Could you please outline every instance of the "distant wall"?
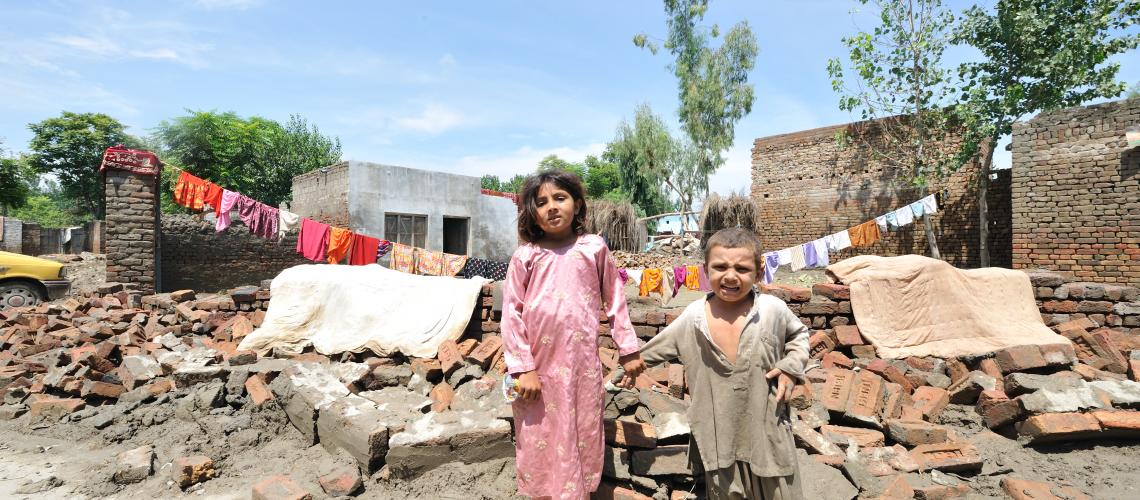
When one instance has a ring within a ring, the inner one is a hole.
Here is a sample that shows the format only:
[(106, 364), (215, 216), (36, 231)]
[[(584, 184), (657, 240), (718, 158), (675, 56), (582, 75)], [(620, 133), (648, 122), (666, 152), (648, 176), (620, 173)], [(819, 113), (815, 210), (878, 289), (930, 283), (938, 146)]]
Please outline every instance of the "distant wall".
[(243, 285), (258, 284), (261, 280), (274, 278), (282, 269), (309, 262), (296, 253), (297, 231), (292, 231), (279, 243), (252, 235), (238, 217), (233, 217), (233, 224), (223, 232), (216, 232), (212, 216), (198, 215), (162, 214), (162, 291), (193, 289), (197, 291), (216, 292)]
[(317, 221), (342, 227), (349, 227), (349, 207), (348, 202), (349, 180), (349, 162), (342, 162), (337, 164), (302, 174), (293, 178), (292, 199), (288, 207), (289, 211)]
[(1014, 267), (1026, 269), (1040, 268), (1071, 272), (1078, 279), (1107, 283), (1140, 284), (1140, 147), (1128, 148), (1125, 132), (1128, 127), (1140, 124), (1140, 98), (1043, 113), (1028, 121), (1013, 124), (1013, 233), (1012, 242)]

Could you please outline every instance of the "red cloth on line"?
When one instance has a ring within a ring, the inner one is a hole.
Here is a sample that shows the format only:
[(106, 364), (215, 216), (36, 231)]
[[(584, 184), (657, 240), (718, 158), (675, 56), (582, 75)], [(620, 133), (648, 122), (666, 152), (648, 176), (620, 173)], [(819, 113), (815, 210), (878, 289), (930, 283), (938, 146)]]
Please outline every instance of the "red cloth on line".
[(356, 233), (354, 232), (348, 264), (351, 265), (364, 265), (376, 263), (378, 257), (379, 239)]
[(302, 218), (297, 243), (296, 251), (309, 260), (316, 262), (322, 262), (326, 261), (329, 238), (329, 226), (325, 224), (317, 222), (307, 218)]
[(206, 188), (203, 197), (204, 204), (211, 206), (216, 214), (220, 213), (221, 210), (222, 198), (224, 191), (220, 186), (209, 181), (206, 181)]

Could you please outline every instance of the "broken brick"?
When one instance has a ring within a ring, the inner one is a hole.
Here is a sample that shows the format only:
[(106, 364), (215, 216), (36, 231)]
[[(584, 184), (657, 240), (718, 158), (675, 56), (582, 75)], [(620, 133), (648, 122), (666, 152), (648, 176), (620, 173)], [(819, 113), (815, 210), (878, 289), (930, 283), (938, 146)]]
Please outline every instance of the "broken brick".
[(809, 337), (810, 356), (814, 359), (820, 359), (828, 352), (832, 351), (835, 347), (834, 342), (825, 332), (817, 332)]
[(1016, 426), (1020, 435), (1027, 436), (1036, 442), (1079, 437), (1086, 437), (1100, 432), (1101, 428), (1099, 420), (1094, 415), (1078, 413), (1049, 413), (1030, 417)]
[(171, 475), (174, 480), (183, 490), (189, 486), (214, 478), (216, 474), (213, 461), (208, 457), (200, 455), (185, 457), (179, 457), (174, 459), (172, 464)]
[(914, 498), (917, 500), (948, 500), (960, 498), (968, 498), (973, 491), (968, 484), (960, 484), (955, 486), (945, 485), (934, 485), (914, 488)]
[(252, 500), (311, 500), (312, 496), (310, 493), (287, 476), (281, 475), (276, 475), (264, 479), (253, 486), (252, 493)]
[(924, 386), (915, 390), (912, 398), (914, 402), (913, 407), (921, 413), (924, 420), (934, 422), (949, 403), (949, 392), (943, 389), (928, 386)]
[(1127, 431), (1130, 435), (1134, 436), (1140, 433), (1140, 412), (1132, 411), (1109, 411), (1100, 410), (1089, 413), (1098, 420), (1104, 430), (1109, 431)]
[(350, 496), (363, 488), (362, 477), (357, 467), (342, 467), (328, 474), (319, 477), (318, 481), (323, 491), (332, 498)]
[(926, 471), (935, 469), (948, 472), (979, 470), (983, 464), (982, 459), (973, 445), (963, 442), (946, 442), (933, 444), (919, 445), (912, 449), (911, 453), (920, 466), (921, 470)]
[(438, 357), (444, 377), (448, 376), (462, 365), (462, 357), (458, 348), (455, 342), (451, 340), (445, 340), (438, 346)]
[(828, 283), (818, 283), (812, 286), (812, 293), (833, 300), (850, 300), (850, 289), (847, 285)]
[(1073, 487), (1025, 480), (1006, 476), (1000, 482), (1003, 491), (1015, 500), (1091, 500), (1091, 498)]
[(675, 398), (682, 399), (684, 395), (685, 387), (685, 376), (684, 367), (679, 364), (669, 364), (668, 367), (667, 381), (670, 395)]
[(622, 447), (654, 448), (658, 445), (655, 431), (652, 425), (606, 418), (604, 422), (604, 431), (606, 443)]
[(885, 437), (883, 433), (872, 429), (868, 429), (833, 425), (825, 425), (820, 428), (820, 432), (832, 442), (841, 446), (848, 446), (848, 440), (852, 440), (860, 447), (882, 447), (885, 443)]
[(446, 382), (441, 382), (432, 389), (429, 395), (433, 402), (431, 406), (432, 410), (438, 413), (448, 409), (454, 397), (454, 389)]
[(821, 401), (827, 409), (833, 412), (841, 413), (845, 411), (851, 388), (855, 378), (855, 372), (848, 370), (830, 370), (828, 378), (821, 396)]
[(851, 346), (852, 355), (857, 358), (868, 359), (875, 358), (877, 354), (873, 345), (858, 345), (856, 346)]
[(1031, 344), (1009, 347), (998, 351), (995, 355), (995, 360), (1002, 372), (1006, 374), (1014, 372), (1024, 371), (1047, 366), (1047, 363), (1044, 358), (1039, 347)]
[(896, 419), (888, 421), (886, 426), (890, 436), (893, 440), (901, 444), (912, 447), (925, 444), (934, 444), (944, 442), (948, 439), (947, 427), (923, 421), (901, 420)]
[(264, 374), (254, 374), (247, 378), (244, 384), (245, 389), (249, 396), (251, 402), (256, 406), (260, 406), (266, 402), (275, 398), (265, 381)]
[(842, 353), (838, 351), (832, 351), (825, 354), (822, 359), (821, 364), (822, 368), (834, 368), (851, 369), (854, 365), (852, 360)]

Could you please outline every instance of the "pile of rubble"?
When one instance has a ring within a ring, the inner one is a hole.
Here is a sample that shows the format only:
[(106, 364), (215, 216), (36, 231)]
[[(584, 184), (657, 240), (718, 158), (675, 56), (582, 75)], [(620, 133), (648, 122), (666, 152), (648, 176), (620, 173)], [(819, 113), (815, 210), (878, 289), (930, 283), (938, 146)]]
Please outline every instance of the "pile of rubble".
[(656, 253), (636, 253), (617, 251), (612, 252), (615, 261), (615, 265), (619, 268), (634, 269), (649, 269), (658, 268), (662, 269), (671, 268), (674, 266), (698, 264), (702, 258), (698, 256), (689, 257)]
[(690, 256), (698, 254), (701, 248), (701, 244), (699, 239), (690, 235), (673, 235), (675, 236), (656, 237), (652, 238), (649, 247), (649, 252), (654, 253), (670, 255), (679, 255)]

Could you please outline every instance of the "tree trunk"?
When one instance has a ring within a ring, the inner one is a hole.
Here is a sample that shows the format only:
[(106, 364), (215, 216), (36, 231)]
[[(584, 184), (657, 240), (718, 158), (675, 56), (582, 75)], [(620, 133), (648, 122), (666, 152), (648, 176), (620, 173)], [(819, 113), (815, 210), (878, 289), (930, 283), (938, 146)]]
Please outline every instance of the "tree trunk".
[(932, 258), (941, 260), (940, 252), (937, 243), (935, 234), (933, 228), (932, 222), (930, 218), (930, 214), (924, 212), (923, 219), (925, 234), (929, 249)]
[(979, 267), (990, 267), (990, 258), (988, 240), (989, 233), (988, 226), (988, 206), (987, 199), (993, 155), (993, 148), (996, 143), (996, 139), (990, 139), (981, 143), (980, 160), (980, 167), (977, 204), (979, 219)]

